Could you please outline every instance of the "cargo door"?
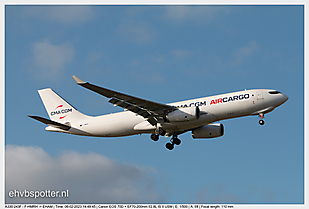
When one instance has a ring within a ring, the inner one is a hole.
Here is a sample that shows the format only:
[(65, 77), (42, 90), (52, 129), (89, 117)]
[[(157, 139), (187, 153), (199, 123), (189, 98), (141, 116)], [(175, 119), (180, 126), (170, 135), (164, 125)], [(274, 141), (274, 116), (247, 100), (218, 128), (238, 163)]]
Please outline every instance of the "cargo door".
[(254, 109), (257, 110), (263, 108), (264, 101), (263, 92), (264, 91), (259, 91), (261, 90), (255, 92), (256, 96), (254, 104)]
[(263, 91), (257, 91), (257, 100), (263, 100), (264, 99), (263, 96)]

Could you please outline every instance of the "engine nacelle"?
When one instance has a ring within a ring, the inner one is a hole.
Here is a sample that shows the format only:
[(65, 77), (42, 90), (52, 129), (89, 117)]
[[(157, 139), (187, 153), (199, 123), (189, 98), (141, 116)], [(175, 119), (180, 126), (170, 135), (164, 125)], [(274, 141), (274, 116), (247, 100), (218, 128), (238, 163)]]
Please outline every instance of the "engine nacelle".
[(167, 115), (167, 119), (171, 122), (182, 122), (196, 120), (200, 117), (200, 111), (199, 107), (191, 106), (193, 107), (180, 108), (172, 112)]
[(224, 128), (223, 124), (219, 123), (215, 124), (211, 124), (203, 126), (193, 130), (192, 132), (192, 136), (194, 139), (205, 138), (213, 138), (222, 136), (224, 133)]

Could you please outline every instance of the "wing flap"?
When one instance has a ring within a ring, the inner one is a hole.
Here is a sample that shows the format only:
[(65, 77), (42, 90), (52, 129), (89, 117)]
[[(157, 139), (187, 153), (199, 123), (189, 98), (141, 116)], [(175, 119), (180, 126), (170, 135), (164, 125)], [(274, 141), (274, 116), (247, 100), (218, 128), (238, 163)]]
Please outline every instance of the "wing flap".
[(109, 100), (109, 102), (117, 106), (123, 107), (124, 108), (141, 116), (147, 119), (147, 120), (150, 124), (155, 125), (157, 122), (153, 116), (146, 110), (139, 107), (135, 105), (130, 104), (126, 102), (113, 98), (114, 99)]

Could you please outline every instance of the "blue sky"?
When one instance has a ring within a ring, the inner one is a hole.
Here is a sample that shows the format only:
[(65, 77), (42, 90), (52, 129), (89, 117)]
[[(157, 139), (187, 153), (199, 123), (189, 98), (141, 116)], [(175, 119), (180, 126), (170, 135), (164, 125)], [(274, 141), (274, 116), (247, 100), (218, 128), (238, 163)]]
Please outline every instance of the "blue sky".
[[(28, 202), (81, 203), (263, 203), (289, 203), (298, 204), (304, 201), (304, 6), (17, 6), (5, 6), (5, 113), (6, 203)], [(165, 103), (253, 88), (269, 88), (278, 90), (289, 96), (288, 102), (266, 116), (263, 128), (258, 123), (258, 117), (254, 116), (224, 121), (225, 136), (211, 140), (192, 140), (191, 133), (181, 134), (182, 144), (170, 152), (165, 149), (166, 138), (161, 137), (155, 144), (147, 135), (118, 138), (92, 138), (45, 132), (45, 125), (26, 117), (30, 115), (48, 116), (36, 90), (50, 87), (84, 114), (99, 115), (123, 110), (109, 104), (107, 99), (76, 85), (72, 75), (102, 86), (157, 102)], [(9, 199), (6, 194), (13, 189), (41, 190), (46, 189), (70, 189), (69, 199)]]

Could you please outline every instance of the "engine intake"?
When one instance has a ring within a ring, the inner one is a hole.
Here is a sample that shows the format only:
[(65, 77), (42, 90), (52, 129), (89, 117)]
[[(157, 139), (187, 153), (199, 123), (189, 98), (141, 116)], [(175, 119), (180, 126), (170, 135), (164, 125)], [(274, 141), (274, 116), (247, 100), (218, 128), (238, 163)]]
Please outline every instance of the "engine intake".
[(172, 112), (167, 115), (167, 119), (171, 122), (182, 122), (195, 120), (199, 119), (200, 115), (200, 111), (199, 107), (198, 107), (192, 106), (194, 107), (180, 108)]
[(223, 124), (219, 123), (215, 124), (211, 124), (200, 127), (196, 129), (192, 130), (192, 137), (195, 139), (209, 138), (213, 138), (223, 136), (224, 132), (224, 128)]

